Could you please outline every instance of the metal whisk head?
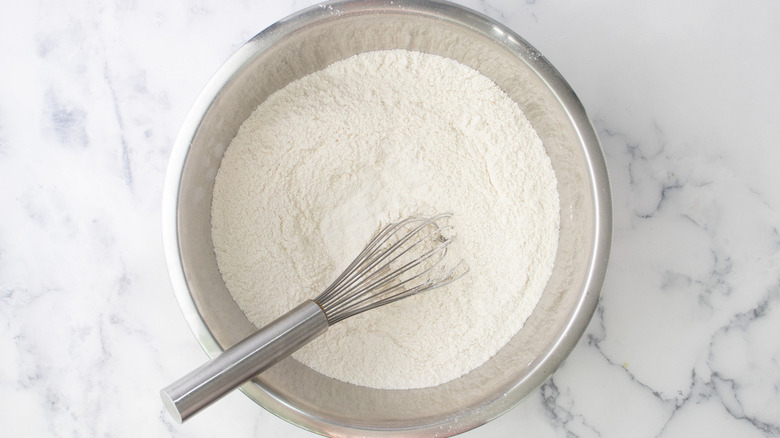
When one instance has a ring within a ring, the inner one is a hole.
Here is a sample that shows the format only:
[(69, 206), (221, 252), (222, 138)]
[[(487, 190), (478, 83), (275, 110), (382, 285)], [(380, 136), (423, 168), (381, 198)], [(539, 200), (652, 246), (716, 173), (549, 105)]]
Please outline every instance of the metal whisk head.
[(442, 214), (427, 218), (409, 218), (390, 225), (379, 232), (341, 275), (316, 299), (306, 301), (161, 391), (162, 401), (173, 417), (181, 422), (251, 378), (267, 369), (326, 331), (329, 326), (356, 314), (450, 283), (466, 273), (469, 268), (461, 261), (450, 267), (445, 259), (454, 235), (453, 226), (446, 224), (451, 214)]
[(448, 284), (464, 275), (470, 268), (461, 260), (450, 266), (444, 261), (454, 237), (453, 227), (447, 223), (452, 214), (440, 214), (429, 218), (411, 217), (390, 225), (381, 230), (347, 268), (324, 292), (314, 299), (323, 310), (330, 325), (362, 312), (429, 290)]

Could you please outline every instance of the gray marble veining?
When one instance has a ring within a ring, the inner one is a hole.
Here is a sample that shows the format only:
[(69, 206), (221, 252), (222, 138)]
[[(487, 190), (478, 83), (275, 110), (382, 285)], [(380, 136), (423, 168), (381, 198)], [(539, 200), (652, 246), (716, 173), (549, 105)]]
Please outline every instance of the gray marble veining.
[[(670, 3), (494, 1), (462, 0), (465, 5), (501, 21), (535, 45), (564, 75), (583, 101), (602, 140), (613, 187), (615, 233), (610, 267), (599, 307), (584, 337), (558, 372), (528, 400), (500, 418), (463, 436), (615, 437), (780, 436), (780, 189), (776, 177), (780, 154), (780, 57), (780, 5), (770, 0), (742, 3), (695, 1)], [(312, 436), (269, 414), (236, 392), (181, 427), (165, 416), (156, 392), (205, 357), (181, 318), (167, 278), (160, 236), (160, 197), (169, 150), (185, 113), (209, 77), (232, 52), (264, 27), (313, 1), (243, 2), (141, 0), (130, 2), (14, 2), (0, 17), (0, 212), (0, 428), (6, 436)]]

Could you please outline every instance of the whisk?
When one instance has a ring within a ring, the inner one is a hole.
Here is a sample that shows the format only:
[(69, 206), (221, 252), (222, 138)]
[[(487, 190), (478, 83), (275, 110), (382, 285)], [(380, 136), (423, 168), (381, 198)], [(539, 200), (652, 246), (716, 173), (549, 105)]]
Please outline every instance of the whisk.
[(180, 423), (258, 374), (269, 368), (325, 332), (329, 326), (355, 315), (453, 282), (468, 272), (468, 266), (461, 260), (453, 265), (447, 264), (445, 258), (455, 235), (453, 228), (448, 222), (452, 214), (440, 214), (430, 217), (411, 217), (389, 225), (380, 231), (336, 280), (315, 299), (306, 301), (161, 391), (163, 402), (169, 413)]

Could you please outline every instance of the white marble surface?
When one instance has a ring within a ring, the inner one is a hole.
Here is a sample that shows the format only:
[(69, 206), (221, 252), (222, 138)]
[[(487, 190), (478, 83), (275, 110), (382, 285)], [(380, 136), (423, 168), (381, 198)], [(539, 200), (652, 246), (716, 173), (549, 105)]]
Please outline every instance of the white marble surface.
[[(537, 47), (563, 74), (582, 99), (600, 134), (611, 174), (615, 212), (613, 255), (598, 311), (586, 333), (563, 367), (531, 398), (497, 420), (463, 436), (613, 437), (780, 436), (780, 185), (776, 176), (780, 160), (780, 3), (771, 0), (658, 2), (463, 0), (463, 4), (502, 21)], [(175, 425), (163, 414), (157, 391), (206, 358), (181, 317), (168, 280), (160, 236), (161, 191), (169, 150), (186, 111), (210, 76), (233, 51), (261, 29), (312, 1), (232, 2), (205, 0), (82, 2), (44, 0), (39, 2), (5, 2), (0, 19), (0, 389), (0, 436), (128, 437), (311, 436), (257, 407), (240, 393), (233, 394), (184, 425)]]

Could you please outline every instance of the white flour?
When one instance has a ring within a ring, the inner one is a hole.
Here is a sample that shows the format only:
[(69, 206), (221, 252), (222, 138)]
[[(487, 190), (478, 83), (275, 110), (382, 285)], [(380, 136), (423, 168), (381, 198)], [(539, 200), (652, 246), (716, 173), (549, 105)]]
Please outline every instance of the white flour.
[(454, 251), (470, 265), (470, 273), (452, 285), (362, 314), (331, 327), (326, 334), (296, 353), (293, 357), (319, 372), (349, 383), (379, 388), (401, 389), (434, 386), (456, 378), (483, 364), (521, 328), (538, 301), (552, 269), (558, 239), (559, 207), (555, 176), (540, 140), (516, 104), (488, 79), (472, 69), (443, 57), (398, 50), (360, 54), (303, 78), (272, 95), (246, 120), (224, 155), (215, 183), (212, 210), (212, 232), (219, 268), (234, 299), (255, 325), (263, 326), (306, 299), (313, 298), (334, 279), (381, 226), (407, 216), (452, 211), (457, 235)]

